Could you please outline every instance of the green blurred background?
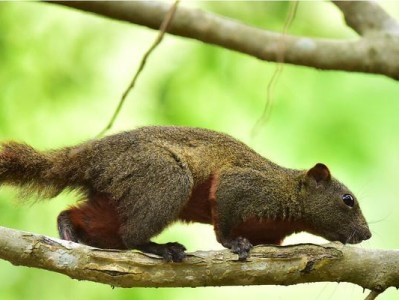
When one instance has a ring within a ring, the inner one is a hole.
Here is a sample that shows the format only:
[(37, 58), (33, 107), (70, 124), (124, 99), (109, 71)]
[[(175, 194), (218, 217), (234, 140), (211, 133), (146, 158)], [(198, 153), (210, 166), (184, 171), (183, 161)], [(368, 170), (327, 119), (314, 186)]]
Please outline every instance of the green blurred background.
[[(397, 132), (399, 128), (399, 83), (382, 76), (340, 72), (325, 72), (307, 68), (286, 65), (275, 90), (275, 103), (270, 120), (253, 139), (250, 135), (251, 129), (263, 110), (266, 97), (266, 87), (276, 66), (247, 56), (187, 39), (168, 36), (152, 56), (114, 127), (114, 132), (151, 124), (170, 124), (203, 127), (228, 133), (242, 140), (268, 158), (286, 167), (306, 169), (318, 162), (326, 162), (334, 175), (347, 184), (358, 196), (374, 236), (357, 247), (393, 249), (399, 247), (396, 230), (399, 225), (398, 186), (399, 176), (399, 138)], [(0, 140), (22, 140), (42, 150), (75, 144), (94, 137), (105, 125), (145, 51), (158, 33), (146, 28), (114, 21), (50, 4), (36, 3), (2, 3), (0, 8)], [(148, 288), (122, 289), (89, 282), (80, 282), (52, 272), (15, 266), (0, 260), (0, 298), (4, 300), (25, 299), (185, 299), (224, 298), (232, 300), (247, 297), (254, 299), (363, 299), (365, 295), (360, 287), (349, 284), (326, 283), (281, 287), (268, 286), (246, 287), (153, 289)], [(56, 237), (56, 218), (59, 212), (77, 199), (73, 194), (63, 194), (53, 201), (30, 206), (16, 204), (16, 191), (3, 186), (0, 191), (0, 225)], [(329, 2), (301, 2), (290, 32), (297, 35), (347, 39), (356, 38), (354, 32), (345, 26), (340, 12)], [(237, 2), (182, 2), (187, 6), (198, 7), (271, 30), (282, 30), (289, 3)], [(176, 224), (158, 237), (159, 241), (180, 241), (190, 250), (220, 249), (210, 226)], [(307, 234), (300, 234), (287, 239), (286, 243), (325, 241)], [(399, 5), (394, 2), (379, 2), (395, 16), (399, 18)], [(378, 299), (399, 299), (399, 291), (390, 289)]]

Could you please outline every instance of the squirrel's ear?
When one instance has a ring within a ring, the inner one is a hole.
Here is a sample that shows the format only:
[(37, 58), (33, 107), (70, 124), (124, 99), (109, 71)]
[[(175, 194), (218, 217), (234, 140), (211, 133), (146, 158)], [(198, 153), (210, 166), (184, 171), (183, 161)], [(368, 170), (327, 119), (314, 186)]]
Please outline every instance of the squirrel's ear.
[(328, 181), (331, 179), (331, 175), (329, 170), (326, 165), (325, 165), (321, 163), (317, 163), (314, 167), (307, 171), (307, 176), (312, 178), (318, 183), (322, 181)]

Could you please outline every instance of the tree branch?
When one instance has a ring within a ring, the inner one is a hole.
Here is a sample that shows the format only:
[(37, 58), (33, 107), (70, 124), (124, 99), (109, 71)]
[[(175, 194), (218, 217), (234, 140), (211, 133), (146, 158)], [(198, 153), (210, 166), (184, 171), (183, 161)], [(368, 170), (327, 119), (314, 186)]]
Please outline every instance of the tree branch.
[[(396, 56), (399, 51), (399, 35), (394, 35), (389, 31), (384, 31), (371, 37), (352, 40), (321, 39), (284, 35), (243, 24), (237, 21), (213, 14), (180, 6), (168, 31), (172, 34), (190, 38), (250, 55), (262, 60), (278, 62), (279, 41), (283, 38), (285, 46), (284, 62), (292, 64), (312, 67), (325, 70), (339, 70), (382, 74), (397, 80), (399, 79), (399, 61)], [(170, 6), (168, 3), (153, 1), (120, 1), (88, 2), (60, 1), (55, 3), (115, 19), (149, 27), (153, 29), (158, 29)], [(378, 4), (368, 5), (368, 10), (363, 19), (359, 18), (351, 23), (358, 32), (365, 32), (370, 28), (387, 30), (387, 26), (379, 25), (383, 16), (382, 11)], [(367, 22), (373, 17), (373, 9), (378, 11), (379, 21), (372, 25), (359, 25)], [(338, 5), (346, 15), (352, 13), (348, 5)], [(390, 18), (391, 23), (396, 21)]]
[(130, 251), (103, 250), (31, 233), (0, 227), (0, 258), (7, 260), (14, 264), (45, 269), (64, 274), (76, 279), (93, 281), (123, 287), (182, 287), (249, 285), (289, 285), (308, 282), (323, 282), (327, 281), (348, 282), (356, 284), (379, 293), (390, 287), (399, 287), (399, 251), (375, 250), (344, 246), (338, 242), (324, 245), (305, 244), (292, 246), (256, 246), (247, 262), (239, 262), (236, 255), (227, 250), (189, 253), (187, 259), (181, 263), (168, 263), (153, 255)]

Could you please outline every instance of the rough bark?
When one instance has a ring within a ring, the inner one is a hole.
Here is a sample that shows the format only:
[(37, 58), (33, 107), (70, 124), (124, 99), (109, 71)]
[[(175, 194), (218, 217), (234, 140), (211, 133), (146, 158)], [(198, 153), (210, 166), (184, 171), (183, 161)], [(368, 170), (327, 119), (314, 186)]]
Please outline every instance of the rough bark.
[[(344, 1), (342, 2), (334, 2), (343, 13), (348, 25), (361, 35), (357, 40), (323, 39), (286, 35), (253, 27), (225, 17), (195, 9), (191, 9), (180, 5), (168, 31), (172, 34), (194, 39), (250, 55), (263, 60), (275, 62), (279, 60), (279, 43), (283, 38), (285, 47), (284, 62), (290, 64), (301, 65), (324, 70), (338, 70), (382, 74), (397, 80), (399, 79), (399, 61), (397, 57), (399, 50), (399, 24), (385, 12), (377, 3), (366, 1), (356, 2)], [(89, 2), (62, 1), (53, 3), (93, 13), (110, 18), (158, 29), (171, 4), (163, 2), (151, 1), (141, 1), (119, 2), (110, 1), (98, 2)]]
[(168, 263), (156, 256), (133, 251), (103, 250), (31, 233), (0, 227), (0, 258), (7, 260), (16, 265), (40, 268), (64, 274), (74, 279), (87, 280), (123, 287), (182, 287), (252, 285), (289, 285), (308, 282), (322, 282), (329, 281), (353, 283), (380, 293), (390, 287), (399, 287), (399, 250), (373, 250), (333, 243), (322, 245), (305, 244), (290, 246), (261, 246), (255, 248), (247, 262), (239, 262), (236, 255), (227, 250), (189, 253), (187, 259), (181, 263)]

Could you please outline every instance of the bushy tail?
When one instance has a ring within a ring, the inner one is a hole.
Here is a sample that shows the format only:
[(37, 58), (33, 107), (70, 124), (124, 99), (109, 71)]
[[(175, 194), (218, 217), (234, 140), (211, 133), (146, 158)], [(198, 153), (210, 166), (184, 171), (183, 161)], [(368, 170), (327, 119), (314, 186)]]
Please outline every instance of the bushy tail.
[(7, 142), (0, 145), (0, 185), (5, 184), (22, 187), (23, 194), (37, 193), (38, 196), (48, 198), (53, 197), (60, 193), (63, 189), (70, 185), (70, 176), (73, 171), (73, 164), (68, 163), (68, 149), (63, 149), (50, 152), (40, 152), (25, 144), (14, 142)]

